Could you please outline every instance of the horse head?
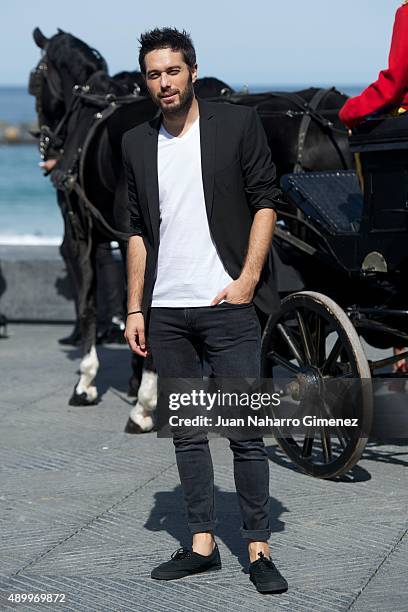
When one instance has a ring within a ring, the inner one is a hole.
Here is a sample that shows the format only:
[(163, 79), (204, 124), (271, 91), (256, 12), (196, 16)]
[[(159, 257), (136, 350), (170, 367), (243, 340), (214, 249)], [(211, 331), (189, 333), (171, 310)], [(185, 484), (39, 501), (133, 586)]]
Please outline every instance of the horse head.
[(56, 34), (48, 39), (37, 26), (33, 32), (33, 40), (43, 53), (37, 66), (31, 71), (29, 85), (29, 93), (36, 97), (36, 108), (40, 129), (45, 128), (52, 132), (64, 116), (72, 102), (74, 86), (84, 86), (90, 77), (97, 72), (107, 74), (107, 63), (99, 52), (71, 34), (59, 29)]
[(235, 92), (229, 85), (217, 78), (213, 77), (203, 77), (196, 80), (194, 88), (196, 95), (202, 98), (211, 98), (215, 97), (224, 96), (228, 97)]
[(145, 79), (140, 71), (121, 71), (112, 77), (117, 85), (123, 88), (123, 94), (125, 95), (134, 94), (132, 95), (149, 96), (148, 91), (146, 85)]
[(48, 49), (50, 44), (54, 37), (48, 39), (38, 27), (33, 32), (33, 37), (36, 44), (42, 51), (42, 55), (37, 65), (30, 73), (28, 90), (35, 98), (39, 126), (47, 126), (51, 129), (56, 125), (65, 112), (65, 101), (63, 96), (63, 92), (61, 79), (56, 69), (49, 58)]

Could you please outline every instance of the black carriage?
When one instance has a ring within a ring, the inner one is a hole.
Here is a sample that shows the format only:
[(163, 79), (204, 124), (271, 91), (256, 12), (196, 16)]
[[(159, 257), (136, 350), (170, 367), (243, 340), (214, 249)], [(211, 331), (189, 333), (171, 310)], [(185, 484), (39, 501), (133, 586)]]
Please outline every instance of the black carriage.
[[(270, 318), (264, 331), (262, 353), (263, 376), (277, 379), (282, 397), (295, 415), (305, 414), (305, 402), (312, 401), (316, 417), (336, 417), (334, 404), (327, 405), (322, 388), (343, 391), (345, 382), (359, 381), (359, 389), (353, 400), (340, 402), (342, 412), (358, 418), (359, 427), (309, 425), (299, 433), (277, 430), (277, 441), (285, 453), (306, 473), (323, 478), (338, 476), (352, 468), (361, 456), (368, 438), (373, 414), (372, 380), (393, 373), (383, 372), (407, 353), (375, 361), (366, 358), (361, 339), (378, 348), (405, 347), (408, 343), (408, 112), (406, 116), (368, 120), (350, 139), (350, 150), (356, 154), (356, 171), (335, 171), (289, 174), (281, 179), (286, 202), (279, 211), (279, 219), (274, 239), (274, 247), (284, 285), (289, 277), (293, 280), (283, 292), (281, 311)], [(288, 288), (307, 288), (289, 293)]]

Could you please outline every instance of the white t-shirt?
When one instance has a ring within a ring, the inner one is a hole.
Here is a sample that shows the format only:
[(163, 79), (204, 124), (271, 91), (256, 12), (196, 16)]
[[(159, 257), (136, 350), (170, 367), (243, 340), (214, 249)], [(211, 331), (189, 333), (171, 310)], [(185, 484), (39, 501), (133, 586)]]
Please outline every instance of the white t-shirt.
[(199, 119), (197, 119), (187, 132), (180, 137), (171, 136), (162, 125), (158, 138), (158, 171), (160, 218), (160, 240), (156, 279), (152, 299), (152, 307), (190, 307), (209, 306), (214, 298), (232, 279), (224, 268), (211, 237), (206, 211), (202, 178)]

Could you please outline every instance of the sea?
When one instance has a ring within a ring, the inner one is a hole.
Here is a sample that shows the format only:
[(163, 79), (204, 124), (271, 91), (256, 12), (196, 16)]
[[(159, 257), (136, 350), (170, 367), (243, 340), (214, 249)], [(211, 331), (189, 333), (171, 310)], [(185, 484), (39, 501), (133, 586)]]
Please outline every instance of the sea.
[[(48, 177), (43, 177), (43, 172), (38, 165), (40, 160), (36, 144), (8, 145), (0, 144), (0, 245), (59, 245), (62, 239), (63, 227), (62, 219), (57, 203), (55, 191)], [(28, 94), (26, 87), (9, 87), (1, 86), (0, 91), (0, 123), (15, 124), (32, 124), (35, 120), (34, 98)], [(296, 91), (312, 85), (257, 85), (247, 86), (250, 93), (266, 91)], [(358, 86), (342, 86), (336, 85), (339, 90), (349, 95), (357, 95), (363, 88)], [(243, 85), (232, 85), (238, 91), (242, 90)]]

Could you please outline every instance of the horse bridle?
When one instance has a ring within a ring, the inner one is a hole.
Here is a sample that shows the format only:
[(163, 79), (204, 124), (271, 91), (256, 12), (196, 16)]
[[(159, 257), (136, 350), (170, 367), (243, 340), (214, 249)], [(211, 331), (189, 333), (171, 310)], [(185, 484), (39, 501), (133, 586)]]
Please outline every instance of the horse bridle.
[(42, 94), (44, 83), (45, 78), (45, 74), (48, 68), (45, 58), (43, 57), (34, 69), (31, 70), (29, 78), (28, 93), (34, 97), (36, 102), (36, 110), (37, 114), (40, 119), (40, 121), (43, 116), (42, 99)]
[(62, 140), (57, 138), (67, 117), (70, 108), (68, 108), (54, 130), (48, 125), (42, 122), (45, 116), (43, 110), (42, 102), (44, 85), (46, 81), (53, 97), (60, 102), (64, 102), (63, 89), (62, 84), (57, 72), (49, 70), (49, 61), (45, 48), (43, 54), (37, 66), (30, 72), (29, 81), (28, 92), (35, 97), (36, 103), (36, 111), (40, 120), (39, 133), (35, 134), (39, 137), (39, 148), (41, 159), (46, 160), (48, 150), (52, 144), (58, 146), (62, 144)]
[(37, 66), (30, 72), (28, 89), (29, 93), (35, 97), (40, 105), (43, 91), (44, 83), (47, 80), (51, 93), (57, 100), (61, 102), (64, 100), (62, 84), (57, 72), (55, 71), (49, 71), (49, 60), (46, 53), (46, 49), (44, 52)]
[[(74, 84), (70, 102), (67, 106), (64, 114), (54, 129), (43, 122), (39, 127), (39, 131), (36, 135), (39, 139), (39, 150), (41, 159), (46, 160), (49, 149), (52, 145), (55, 149), (61, 148), (63, 144), (63, 138), (59, 135), (66, 123), (81, 99), (89, 101), (95, 105), (104, 108), (110, 104), (114, 104), (116, 100), (116, 96), (112, 94), (108, 94), (102, 96), (90, 93), (90, 85), (86, 83), (83, 85)], [(36, 111), (41, 120), (44, 116), (42, 105), (43, 90), (45, 81), (47, 81), (51, 94), (60, 102), (64, 101), (63, 89), (61, 81), (56, 70), (49, 70), (50, 63), (45, 46), (43, 55), (37, 66), (30, 72), (28, 92), (36, 98)], [(96, 74), (107, 71), (107, 67), (102, 57), (95, 49), (91, 49), (95, 57), (101, 61), (103, 60), (102, 68), (92, 75), (90, 79), (94, 78)], [(128, 102), (134, 101), (135, 95), (124, 96), (120, 99), (122, 104)]]
[[(60, 103), (64, 101), (63, 89), (61, 81), (56, 70), (49, 71), (49, 62), (45, 49), (42, 57), (36, 68), (31, 71), (29, 81), (29, 93), (35, 96), (36, 100), (36, 110), (41, 120), (44, 116), (42, 105), (43, 88), (46, 79), (51, 93)], [(63, 128), (79, 102), (79, 98), (78, 93), (89, 90), (87, 85), (82, 86), (78, 85), (74, 85), (73, 90), (73, 94), (64, 114), (54, 129), (43, 122), (39, 127), (39, 131), (36, 135), (39, 139), (39, 149), (41, 160), (46, 160), (51, 146), (55, 149), (62, 149), (64, 138), (60, 135)]]

